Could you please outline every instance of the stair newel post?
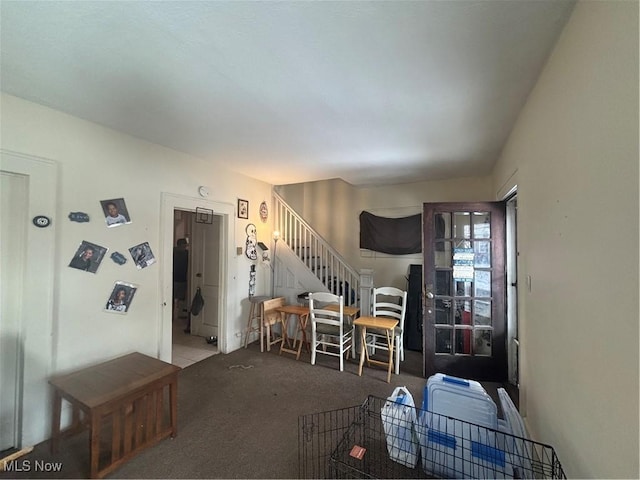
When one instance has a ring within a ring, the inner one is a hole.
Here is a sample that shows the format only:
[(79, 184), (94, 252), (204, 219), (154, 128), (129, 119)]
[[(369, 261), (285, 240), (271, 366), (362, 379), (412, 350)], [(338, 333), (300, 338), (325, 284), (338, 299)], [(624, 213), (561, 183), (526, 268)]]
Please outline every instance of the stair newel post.
[(370, 316), (372, 313), (372, 290), (374, 286), (373, 278), (374, 278), (374, 269), (360, 269), (360, 316)]

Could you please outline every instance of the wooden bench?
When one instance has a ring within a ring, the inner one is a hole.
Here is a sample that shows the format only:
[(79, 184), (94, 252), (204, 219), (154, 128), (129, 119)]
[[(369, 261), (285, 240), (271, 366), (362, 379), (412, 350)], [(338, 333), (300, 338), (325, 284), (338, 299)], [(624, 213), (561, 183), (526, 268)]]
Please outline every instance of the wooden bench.
[[(88, 427), (90, 434), (90, 478), (103, 477), (144, 449), (169, 436), (175, 437), (177, 433), (177, 374), (181, 368), (140, 353), (132, 353), (121, 357), (68, 374), (54, 377), (49, 382), (54, 388), (51, 452), (57, 452), (61, 436), (76, 433)], [(110, 436), (111, 456), (100, 456), (101, 432), (104, 422), (111, 417), (111, 428), (104, 429)], [(72, 405), (72, 424), (67, 430), (61, 431), (61, 407), (63, 398)]]

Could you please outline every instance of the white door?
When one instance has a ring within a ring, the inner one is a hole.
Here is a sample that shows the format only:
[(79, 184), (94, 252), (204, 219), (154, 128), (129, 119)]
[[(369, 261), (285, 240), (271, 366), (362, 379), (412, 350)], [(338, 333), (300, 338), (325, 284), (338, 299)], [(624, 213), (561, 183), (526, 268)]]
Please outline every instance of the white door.
[(218, 215), (211, 215), (212, 223), (198, 223), (196, 215), (192, 224), (191, 253), (191, 262), (190, 267), (191, 277), (190, 281), (192, 298), (199, 286), (204, 300), (204, 306), (201, 312), (195, 316), (191, 315), (191, 334), (206, 337), (212, 336), (219, 337), (219, 320), (221, 316), (220, 292), (221, 288), (221, 231), (222, 217)]
[(18, 446), (17, 438), (18, 406), (17, 398), (18, 392), (19, 366), (20, 324), (23, 286), (26, 222), (28, 215), (28, 176), (4, 172), (0, 173), (0, 309), (0, 451)]
[[(55, 367), (52, 345), (53, 331), (55, 246), (57, 167), (54, 161), (0, 149), (0, 164), (2, 172), (0, 224), (1, 233), (0, 289), (2, 293), (0, 313), (0, 368), (2, 377), (0, 381), (0, 415), (3, 419), (0, 428), (3, 438), (11, 438), (16, 448), (39, 443), (48, 437), (51, 414), (50, 388), (47, 381)], [(37, 216), (44, 216), (52, 220), (49, 226), (38, 227), (30, 220)]]

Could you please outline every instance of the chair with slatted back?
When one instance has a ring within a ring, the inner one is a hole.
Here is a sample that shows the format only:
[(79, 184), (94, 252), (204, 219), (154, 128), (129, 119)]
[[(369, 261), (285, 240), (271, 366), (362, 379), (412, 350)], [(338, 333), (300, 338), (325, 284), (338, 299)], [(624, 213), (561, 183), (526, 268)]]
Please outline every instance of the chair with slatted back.
[[(373, 309), (372, 316), (393, 318), (398, 320), (398, 326), (394, 329), (395, 343), (395, 374), (399, 374), (399, 369), (400, 361), (404, 361), (403, 333), (404, 327), (404, 322), (406, 314), (407, 292), (394, 287), (379, 287), (373, 289)], [(376, 349), (388, 350), (386, 335), (379, 334), (368, 331), (367, 346), (373, 354)]]
[(311, 322), (311, 364), (315, 366), (317, 354), (322, 354), (340, 357), (340, 371), (344, 371), (344, 357), (353, 346), (353, 326), (344, 315), (344, 297), (325, 292), (309, 293), (309, 307)]
[[(267, 351), (270, 351), (272, 345), (280, 343), (284, 341), (284, 331), (283, 314), (275, 309), (286, 305), (286, 301), (284, 297), (275, 298), (263, 301), (261, 305), (261, 320), (263, 328)], [(280, 324), (280, 331), (278, 336), (273, 327), (278, 324)]]

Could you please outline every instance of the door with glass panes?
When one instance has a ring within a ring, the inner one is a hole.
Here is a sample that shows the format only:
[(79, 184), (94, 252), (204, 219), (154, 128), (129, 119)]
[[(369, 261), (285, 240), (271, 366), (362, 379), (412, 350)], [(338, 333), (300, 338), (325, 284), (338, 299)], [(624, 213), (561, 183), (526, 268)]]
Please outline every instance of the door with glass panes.
[(507, 377), (505, 289), (505, 206), (503, 202), (485, 202), (481, 203), (425, 203), (423, 209), (424, 249), (423, 277), (424, 281), (424, 356), (426, 377), (438, 372), (470, 379), (490, 381), (505, 381)]

